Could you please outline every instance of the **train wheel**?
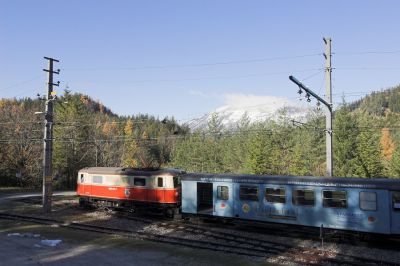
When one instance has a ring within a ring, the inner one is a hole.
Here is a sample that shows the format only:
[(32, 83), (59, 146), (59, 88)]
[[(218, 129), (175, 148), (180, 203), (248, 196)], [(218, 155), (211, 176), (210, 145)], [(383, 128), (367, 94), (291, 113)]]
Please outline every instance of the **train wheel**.
[(82, 207), (86, 207), (87, 205), (87, 203), (85, 199), (81, 198), (79, 198), (79, 206)]
[(174, 216), (175, 212), (173, 208), (169, 208), (165, 210), (165, 216), (172, 219), (173, 217), (174, 219)]

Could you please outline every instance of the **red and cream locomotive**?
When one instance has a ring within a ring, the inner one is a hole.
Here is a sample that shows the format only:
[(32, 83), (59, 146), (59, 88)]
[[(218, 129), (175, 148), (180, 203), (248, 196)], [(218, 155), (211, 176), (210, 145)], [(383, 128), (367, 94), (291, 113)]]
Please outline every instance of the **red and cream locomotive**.
[(168, 216), (172, 216), (179, 211), (180, 205), (180, 180), (179, 175), (183, 174), (183, 171), (174, 169), (159, 169), (155, 170), (147, 169), (140, 169), (113, 167), (88, 167), (80, 170), (78, 174), (77, 187), (77, 194), (80, 198), (80, 206), (91, 205), (98, 205), (135, 210), (143, 208), (147, 210), (152, 209), (159, 211), (162, 210)]

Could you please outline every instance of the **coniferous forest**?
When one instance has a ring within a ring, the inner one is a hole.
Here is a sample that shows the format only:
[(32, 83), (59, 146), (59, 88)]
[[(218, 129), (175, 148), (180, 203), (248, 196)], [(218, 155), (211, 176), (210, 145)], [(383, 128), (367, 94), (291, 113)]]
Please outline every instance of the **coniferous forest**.
[[(145, 114), (140, 114), (129, 116), (119, 116), (100, 103), (85, 95), (66, 92), (56, 100), (53, 129), (53, 173), (55, 186), (59, 189), (71, 189), (75, 187), (75, 178), (79, 169), (90, 166), (117, 166), (147, 168), (152, 167), (170, 167), (179, 168), (192, 172), (269, 174), (276, 175), (301, 175), (324, 176), (326, 167), (325, 138), (325, 117), (322, 111), (311, 111), (308, 116), (307, 123), (295, 123), (282, 112), (280, 118), (251, 124), (248, 116), (244, 115), (234, 127), (225, 128), (220, 118), (215, 113), (206, 127), (192, 131), (187, 125), (178, 123), (172, 118), (158, 118)], [(334, 177), (349, 177), (376, 178), (381, 177), (400, 178), (400, 86), (371, 94), (355, 102), (346, 103), (344, 99), (342, 104), (335, 109), (333, 125), (334, 165)], [(0, 99), (0, 185), (5, 186), (40, 187), (42, 182), (43, 137), (44, 117), (33, 113), (44, 110), (44, 100), (27, 98), (23, 99)]]

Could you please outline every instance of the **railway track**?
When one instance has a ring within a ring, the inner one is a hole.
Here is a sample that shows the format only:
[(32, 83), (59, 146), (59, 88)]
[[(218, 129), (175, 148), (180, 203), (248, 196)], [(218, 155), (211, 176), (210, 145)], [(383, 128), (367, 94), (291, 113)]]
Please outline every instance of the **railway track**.
[[(242, 221), (236, 221), (233, 223), (221, 223), (220, 221), (213, 219), (208, 219), (214, 228), (226, 229), (226, 227), (230, 227), (236, 231), (240, 231), (248, 233), (264, 234), (270, 236), (285, 236), (305, 240), (320, 241), (320, 235), (319, 228), (271, 223), (258, 223)], [(356, 233), (330, 229), (325, 229), (324, 240), (325, 243), (347, 244), (372, 248), (376, 248), (386, 250), (400, 251), (400, 239), (396, 238), (391, 238), (379, 236), (375, 236), (370, 234), (364, 234), (360, 235)], [(149, 215), (148, 213), (144, 213), (139, 216), (135, 213), (131, 213), (107, 208), (99, 209), (103, 211), (110, 211), (117, 216), (125, 218), (146, 224), (154, 223), (156, 221), (165, 221), (169, 222), (170, 220), (158, 215)], [(41, 198), (26, 198), (17, 200), (28, 203), (41, 203)]]
[[(321, 242), (320, 233), (320, 229), (316, 228), (296, 225), (291, 225), (276, 223), (259, 223), (243, 221), (238, 220), (234, 222), (226, 223), (213, 219), (205, 219), (195, 218), (196, 224), (211, 224), (213, 228), (218, 228), (223, 229), (230, 228), (235, 231), (249, 233), (254, 233), (258, 235), (278, 236), (279, 237), (284, 236), (304, 240), (310, 240), (318, 242)], [(400, 238), (392, 237), (381, 235), (376, 235), (368, 233), (361, 233), (324, 228), (324, 243), (341, 244), (346, 244), (371, 248), (375, 248), (385, 250), (400, 251)]]
[(298, 265), (322, 264), (337, 265), (400, 265), (389, 261), (376, 260), (359, 257), (340, 254), (322, 250), (297, 247), (293, 245), (285, 244), (278, 244), (272, 241), (258, 240), (250, 237), (240, 236), (233, 233), (223, 232), (208, 228), (202, 225), (187, 224), (175, 221), (160, 221), (156, 222), (149, 219), (137, 217), (125, 218), (138, 221), (149, 225), (153, 227), (168, 229), (166, 234), (154, 233), (147, 230), (131, 230), (115, 227), (95, 225), (77, 222), (67, 222), (55, 219), (5, 213), (0, 213), (0, 219), (6, 219), (52, 225), (76, 230), (80, 230), (144, 240), (199, 249), (203, 249), (246, 256), (269, 260), (275, 263), (283, 263), (291, 261)]
[(189, 224), (182, 225), (182, 223), (176, 222), (171, 222), (169, 223), (160, 223), (156, 226), (164, 226), (167, 228), (172, 228), (178, 231), (184, 231), (213, 238), (215, 242), (222, 240), (228, 241), (233, 241), (236, 243), (246, 245), (250, 245), (259, 249), (264, 249), (264, 251), (273, 251), (278, 254), (285, 254), (285, 256), (293, 259), (297, 262), (315, 263), (322, 264), (326, 263), (342, 265), (344, 264), (349, 265), (399, 265), (398, 263), (386, 262), (381, 259), (380, 260), (360, 257), (321, 250), (308, 248), (304, 248), (293, 245), (279, 243), (278, 245), (276, 242), (263, 239), (263, 240), (254, 239), (254, 237), (238, 236), (237, 234), (226, 232), (219, 232), (206, 226)]

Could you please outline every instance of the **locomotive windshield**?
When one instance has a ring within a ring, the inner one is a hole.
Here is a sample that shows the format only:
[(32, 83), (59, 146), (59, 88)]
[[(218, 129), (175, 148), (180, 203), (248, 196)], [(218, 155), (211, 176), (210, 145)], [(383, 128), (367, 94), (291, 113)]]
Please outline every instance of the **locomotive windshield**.
[(179, 177), (178, 176), (174, 176), (173, 178), (174, 188), (176, 188), (180, 187), (181, 183), (181, 181)]

